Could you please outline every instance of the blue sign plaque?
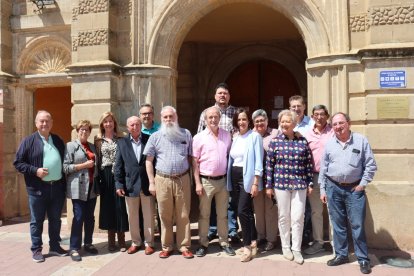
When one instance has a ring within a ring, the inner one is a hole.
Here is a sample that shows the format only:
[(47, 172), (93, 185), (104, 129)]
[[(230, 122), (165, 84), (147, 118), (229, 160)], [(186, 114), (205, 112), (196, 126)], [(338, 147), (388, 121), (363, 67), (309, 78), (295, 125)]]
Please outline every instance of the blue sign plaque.
[(406, 87), (406, 72), (402, 70), (398, 71), (380, 71), (380, 88), (402, 88)]

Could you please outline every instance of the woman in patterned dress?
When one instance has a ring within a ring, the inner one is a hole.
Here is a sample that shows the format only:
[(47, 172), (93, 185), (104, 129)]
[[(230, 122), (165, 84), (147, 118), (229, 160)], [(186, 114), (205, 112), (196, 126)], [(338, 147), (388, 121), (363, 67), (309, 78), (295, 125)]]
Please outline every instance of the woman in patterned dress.
[(307, 192), (311, 194), (312, 188), (313, 168), (312, 164), (311, 153), (307, 140), (299, 133), (293, 130), (296, 125), (297, 116), (295, 112), (288, 110), (282, 110), (278, 116), (279, 126), (283, 133), (270, 141), (266, 159), (266, 192), (269, 197), (275, 194), (278, 204), (278, 211), (279, 227), (283, 256), (289, 260), (293, 260), (299, 264), (303, 264), (304, 260), (301, 254), (301, 248), (304, 220), (305, 205)]
[(111, 112), (104, 112), (99, 121), (99, 132), (95, 139), (95, 145), (97, 153), (97, 164), (100, 187), (100, 204), (99, 229), (108, 230), (108, 251), (116, 251), (115, 240), (115, 233), (118, 237), (118, 246), (122, 252), (126, 251), (125, 236), (125, 232), (129, 230), (128, 218), (126, 208), (125, 199), (116, 195), (115, 182), (113, 172), (113, 167), (115, 160), (118, 136), (117, 123), (113, 113)]

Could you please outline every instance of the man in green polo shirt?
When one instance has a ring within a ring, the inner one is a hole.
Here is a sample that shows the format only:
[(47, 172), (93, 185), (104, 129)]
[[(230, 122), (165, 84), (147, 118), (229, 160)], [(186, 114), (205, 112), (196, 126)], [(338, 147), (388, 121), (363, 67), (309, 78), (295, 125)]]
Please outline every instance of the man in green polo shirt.
[(54, 123), (49, 112), (42, 110), (37, 113), (35, 120), (37, 131), (31, 135), (23, 139), (16, 154), (14, 165), (17, 170), (24, 175), (28, 195), (30, 212), (31, 216), (30, 229), (32, 244), (31, 248), (32, 254), (32, 258), (34, 262), (42, 262), (45, 260), (42, 254), (42, 240), (43, 224), (46, 214), (48, 218), (49, 250), (49, 255), (65, 256), (69, 253), (60, 246), (61, 214), (65, 199), (66, 182), (63, 176), (62, 166), (64, 157), (65, 144), (59, 136), (49, 133)]

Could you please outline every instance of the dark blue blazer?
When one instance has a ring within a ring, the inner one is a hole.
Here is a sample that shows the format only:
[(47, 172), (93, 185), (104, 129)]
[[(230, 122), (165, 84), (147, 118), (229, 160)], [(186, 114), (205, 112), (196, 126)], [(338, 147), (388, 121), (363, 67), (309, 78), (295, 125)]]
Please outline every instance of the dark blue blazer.
[(141, 132), (141, 156), (139, 164), (133, 150), (130, 135), (119, 140), (118, 141), (117, 146), (116, 159), (114, 169), (115, 185), (117, 189), (124, 189), (126, 196), (133, 197), (139, 196), (141, 189), (146, 196), (152, 195), (148, 192), (149, 186), (149, 181), (145, 166), (146, 156), (142, 154), (146, 144), (150, 136)]
[[(41, 178), (36, 176), (37, 169), (43, 167), (43, 149), (44, 145), (40, 135), (37, 131), (29, 136), (23, 139), (16, 154), (16, 157), (13, 164), (18, 171), (23, 174), (25, 179), (27, 192), (31, 195), (36, 195), (41, 196), (46, 187), (44, 185), (49, 185), (42, 182)], [(64, 157), (65, 145), (62, 139), (58, 136), (54, 134), (50, 134), (52, 138), (53, 143), (58, 150), (60, 155), (62, 164), (63, 164)], [(55, 185), (60, 184), (62, 189), (65, 190), (66, 188), (66, 182), (65, 177), (62, 177), (60, 183), (53, 184)], [(64, 172), (62, 170), (62, 176), (64, 176)]]

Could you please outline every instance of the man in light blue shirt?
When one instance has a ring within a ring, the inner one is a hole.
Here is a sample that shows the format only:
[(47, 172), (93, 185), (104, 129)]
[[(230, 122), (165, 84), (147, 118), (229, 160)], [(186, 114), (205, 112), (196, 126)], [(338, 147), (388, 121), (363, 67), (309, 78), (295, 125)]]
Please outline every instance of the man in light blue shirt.
[(306, 108), (306, 105), (302, 96), (298, 95), (296, 95), (289, 98), (290, 110), (291, 110), (297, 113), (298, 117), (296, 126), (293, 130), (302, 134), (302, 136), (305, 136), (307, 132), (313, 128), (315, 122), (308, 116), (305, 115), (304, 112)]
[(339, 112), (332, 116), (332, 126), (335, 133), (335, 137), (331, 138), (326, 145), (324, 154), (321, 160), (321, 165), (319, 178), (321, 198), (323, 202), (328, 202), (328, 209), (333, 228), (333, 236), (335, 257), (327, 262), (328, 266), (336, 266), (349, 262), (348, 255), (348, 242), (347, 238), (348, 228), (348, 221), (351, 226), (351, 231), (354, 243), (354, 248), (360, 267), (361, 272), (365, 274), (371, 273), (370, 261), (368, 255), (364, 225), (366, 210), (366, 199), (365, 188), (368, 183), (372, 181), (377, 168), (375, 160), (370, 146), (366, 138), (360, 134), (351, 132), (350, 127), (350, 119), (347, 114)]

